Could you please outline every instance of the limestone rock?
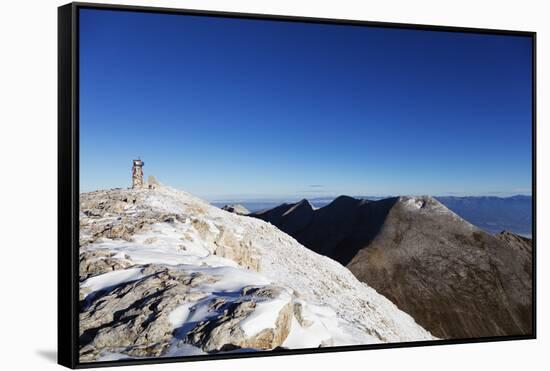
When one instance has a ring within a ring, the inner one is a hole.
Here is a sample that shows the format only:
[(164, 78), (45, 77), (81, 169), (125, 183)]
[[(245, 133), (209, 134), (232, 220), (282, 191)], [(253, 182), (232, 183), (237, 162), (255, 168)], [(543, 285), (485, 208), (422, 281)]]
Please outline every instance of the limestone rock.
[(245, 299), (227, 303), (215, 303), (219, 308), (221, 315), (200, 323), (188, 333), (187, 338), (190, 343), (199, 346), (208, 352), (215, 352), (246, 348), (265, 350), (273, 349), (282, 345), (290, 331), (293, 312), (293, 308), (290, 301), (282, 307), (278, 313), (274, 327), (268, 327), (251, 336), (247, 336), (240, 325), (243, 320), (254, 314), (257, 304), (256, 298), (268, 297), (273, 298), (280, 294), (280, 288), (271, 287), (242, 292)]
[(79, 258), (79, 272), (80, 280), (82, 281), (92, 276), (105, 273), (107, 272), (126, 268), (134, 264), (130, 261), (129, 261), (127, 256), (115, 257), (115, 253), (109, 251), (105, 249), (98, 249), (100, 250), (86, 251), (81, 251)]
[(106, 292), (94, 296), (89, 303), (86, 299), (81, 302), (80, 327), (80, 351), (82, 360), (93, 359), (98, 355), (99, 351), (110, 349), (126, 348), (127, 354), (135, 356), (159, 356), (167, 349), (172, 340), (173, 327), (169, 320), (168, 314), (179, 305), (187, 300), (195, 300), (203, 294), (191, 290), (205, 280), (215, 281), (214, 277), (202, 275), (198, 278), (181, 271), (168, 269), (160, 266), (151, 265), (144, 268), (143, 273), (145, 277), (136, 281), (126, 282)]
[(234, 204), (230, 205), (226, 205), (222, 207), (222, 211), (223, 210), (240, 215), (246, 215), (250, 213), (250, 212), (247, 208), (242, 205), (238, 204)]

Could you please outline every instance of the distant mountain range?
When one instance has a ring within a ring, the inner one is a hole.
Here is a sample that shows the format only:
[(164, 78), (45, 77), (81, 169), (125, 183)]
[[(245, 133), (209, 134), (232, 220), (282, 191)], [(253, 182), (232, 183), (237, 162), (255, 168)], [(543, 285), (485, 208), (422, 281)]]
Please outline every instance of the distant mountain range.
[[(496, 234), (505, 230), (524, 236), (531, 237), (532, 233), (532, 197), (524, 195), (510, 196), (512, 197), (476, 196), (457, 197), (451, 196), (436, 196), (435, 198), (464, 219), (482, 229), (492, 234)], [(266, 201), (240, 201), (232, 203), (241, 205), (252, 212), (257, 212), (263, 210), (271, 209), (281, 204), (281, 201)], [(308, 199), (308, 200), (314, 208), (320, 208), (327, 205), (333, 201), (336, 197), (317, 197)], [(379, 200), (385, 197), (371, 196), (353, 196), (357, 199)], [(228, 202), (213, 202), (215, 206), (221, 207), (225, 206)]]
[[(475, 226), (447, 208), (440, 200), (430, 197), (393, 197), (375, 201), (341, 196), (318, 210), (307, 200), (282, 205), (249, 215), (269, 222), (293, 237), (303, 245), (348, 267), (355, 276), (391, 300), (435, 336), (443, 338), (471, 338), (487, 336), (528, 334), (532, 331), (531, 305), (532, 259), (531, 240), (509, 232), (492, 235)], [(526, 203), (524, 197), (513, 197), (502, 202), (495, 198), (449, 198), (445, 200), (466, 213), (473, 212), (479, 203), (482, 217), (489, 218), (497, 215), (489, 213), (492, 205), (501, 205), (501, 211), (509, 201), (518, 208)]]
[(439, 201), (466, 220), (484, 230), (494, 234), (506, 230), (514, 232), (514, 233), (531, 237), (532, 233), (532, 196), (518, 195), (504, 198), (491, 196), (479, 197), (436, 197)]

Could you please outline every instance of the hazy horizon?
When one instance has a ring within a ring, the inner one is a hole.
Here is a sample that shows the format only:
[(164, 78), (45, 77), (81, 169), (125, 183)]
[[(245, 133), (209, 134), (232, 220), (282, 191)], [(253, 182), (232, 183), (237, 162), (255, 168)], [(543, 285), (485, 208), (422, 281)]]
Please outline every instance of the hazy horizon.
[(288, 22), (232, 19), (83, 9), (80, 15), (80, 179), (82, 191), (130, 186), (132, 160), (140, 156), (145, 161), (144, 174), (156, 176), (160, 181), (208, 200), (305, 198), (341, 195), (510, 195), (531, 193), (532, 166), (531, 159), (531, 42), (529, 37), (473, 34)]
[(470, 197), (475, 198), (492, 197), (506, 199), (506, 198), (521, 197), (532, 197), (532, 194), (519, 194), (501, 195), (496, 195), (492, 194), (484, 195), (472, 195), (440, 194), (436, 195), (424, 194), (406, 194), (384, 195), (361, 195), (343, 194), (327, 196), (292, 196), (277, 198), (248, 198), (244, 197), (238, 198), (223, 198), (207, 199), (208, 202), (219, 204), (224, 203), (253, 202), (295, 202), (303, 199), (312, 200), (332, 200), (341, 196), (347, 196), (355, 198), (368, 199), (379, 199), (406, 196), (420, 197), (421, 196), (428, 196), (436, 198), (448, 198), (452, 197), (461, 198), (466, 198)]

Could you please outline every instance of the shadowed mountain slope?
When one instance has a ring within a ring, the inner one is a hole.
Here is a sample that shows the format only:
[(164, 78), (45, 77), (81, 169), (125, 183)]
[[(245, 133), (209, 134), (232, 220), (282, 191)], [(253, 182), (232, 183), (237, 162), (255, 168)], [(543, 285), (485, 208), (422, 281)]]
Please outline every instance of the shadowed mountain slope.
[(302, 244), (319, 253), (328, 256), (344, 265), (350, 261), (358, 250), (374, 238), (381, 227), (388, 212), (397, 200), (397, 198), (391, 198), (378, 201), (359, 200), (348, 196), (340, 196), (325, 207), (314, 210), (306, 199), (294, 204), (285, 204), (270, 210), (249, 214), (253, 216), (268, 221), (295, 238)]

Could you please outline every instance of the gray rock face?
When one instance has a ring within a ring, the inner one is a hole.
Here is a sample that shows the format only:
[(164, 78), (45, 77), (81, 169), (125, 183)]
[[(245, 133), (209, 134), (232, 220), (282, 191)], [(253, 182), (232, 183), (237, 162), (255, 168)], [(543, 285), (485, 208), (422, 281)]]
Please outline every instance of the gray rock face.
[(81, 195), (80, 200), (81, 207), (80, 230), (80, 245), (85, 246), (102, 238), (111, 239), (122, 239), (127, 241), (131, 241), (134, 234), (140, 232), (146, 231), (152, 224), (160, 222), (168, 222), (177, 220), (183, 221), (186, 216), (179, 214), (158, 211), (150, 209), (139, 209), (137, 207), (148, 192), (154, 192), (154, 190), (139, 190), (129, 193), (124, 190), (115, 190), (107, 192), (102, 192), (98, 191)]
[(248, 337), (240, 326), (241, 322), (249, 316), (253, 314), (258, 302), (267, 297), (272, 299), (278, 297), (281, 293), (281, 289), (275, 286), (266, 288), (253, 288), (242, 290), (243, 298), (235, 301), (214, 301), (210, 304), (216, 307), (221, 314), (201, 323), (189, 332), (187, 336), (189, 343), (199, 346), (207, 352), (214, 352), (244, 348), (248, 348), (264, 350), (273, 349), (281, 345), (290, 332), (293, 312), (293, 306), (290, 302), (282, 307), (277, 317), (274, 327), (263, 329), (258, 333)]
[(129, 356), (159, 356), (171, 345), (172, 333), (173, 329), (166, 314), (192, 296), (200, 295), (200, 293), (191, 293), (187, 284), (195, 279), (178, 271), (171, 271), (162, 267), (152, 265), (143, 268), (144, 279), (125, 283), (99, 293), (90, 298), (81, 301), (80, 327), (80, 359), (84, 362), (96, 359), (100, 352), (109, 349), (114, 350), (124, 348)]
[[(173, 345), (178, 338), (186, 343), (195, 345), (207, 352), (216, 352), (242, 348), (271, 349), (281, 345), (286, 338), (290, 330), (292, 307), (290, 303), (282, 308), (274, 328), (267, 328), (252, 336), (247, 336), (240, 326), (242, 321), (254, 313), (256, 305), (268, 296), (274, 297), (280, 294), (281, 289), (274, 286), (260, 289), (253, 287), (248, 288), (236, 295), (222, 295), (213, 298), (207, 293), (200, 290), (203, 285), (217, 282), (218, 278), (209, 274), (187, 272), (156, 265), (142, 266), (142, 278), (121, 284), (103, 291), (92, 293), (81, 301), (80, 330), (80, 349), (81, 361), (85, 362), (96, 359), (102, 351), (123, 349), (127, 355), (137, 357), (160, 357)], [(209, 308), (210, 314), (207, 319), (175, 329), (169, 314), (183, 304), (200, 302), (201, 298), (208, 301), (202, 305)]]
[(107, 250), (95, 250), (93, 251), (81, 251), (79, 258), (79, 270), (80, 282), (90, 277), (116, 270), (128, 268), (134, 264), (125, 258), (115, 258), (115, 254)]
[[(468, 223), (431, 197), (403, 197), (374, 201), (358, 200), (343, 195), (327, 206), (298, 219), (287, 211), (273, 214), (267, 213), (253, 215), (279, 226), (307, 247), (337, 260), (346, 265), (358, 279), (370, 285), (393, 302), (434, 335), (443, 338), (466, 338), (490, 336), (528, 334), (532, 333), (532, 261), (530, 240), (508, 233), (492, 236)], [(293, 218), (301, 221), (288, 223)], [(289, 229), (289, 225), (302, 226)]]
[(231, 205), (226, 205), (222, 207), (222, 211), (223, 210), (240, 215), (246, 215), (250, 213), (250, 211), (242, 205), (238, 204), (233, 204)]

